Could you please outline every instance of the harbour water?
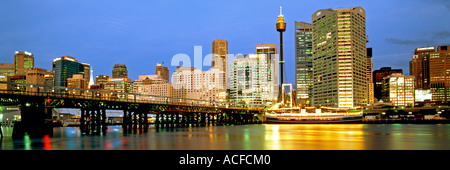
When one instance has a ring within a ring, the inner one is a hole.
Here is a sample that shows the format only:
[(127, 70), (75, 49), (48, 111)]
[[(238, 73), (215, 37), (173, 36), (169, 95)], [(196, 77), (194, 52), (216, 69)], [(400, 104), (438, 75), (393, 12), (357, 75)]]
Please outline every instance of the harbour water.
[(22, 139), (11, 139), (12, 127), (3, 127), (3, 134), (5, 135), (0, 144), (0, 150), (450, 150), (450, 124), (295, 124), (255, 124), (253, 125), (225, 126), (164, 129), (157, 131), (151, 127), (147, 132), (123, 133), (121, 126), (109, 126), (106, 135), (82, 135), (78, 127), (55, 127), (53, 137), (45, 136), (41, 138), (30, 138), (26, 136)]

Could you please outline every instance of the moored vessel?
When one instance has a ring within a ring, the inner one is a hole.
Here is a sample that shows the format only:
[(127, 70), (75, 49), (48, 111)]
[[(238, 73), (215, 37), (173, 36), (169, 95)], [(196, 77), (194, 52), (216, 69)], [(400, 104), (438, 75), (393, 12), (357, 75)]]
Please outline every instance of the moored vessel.
[(296, 107), (291, 108), (286, 108), (268, 109), (264, 116), (265, 123), (274, 124), (338, 124), (357, 123), (361, 123), (363, 114), (362, 110), (358, 109), (342, 109), (338, 108), (318, 107), (306, 107), (302, 108)]

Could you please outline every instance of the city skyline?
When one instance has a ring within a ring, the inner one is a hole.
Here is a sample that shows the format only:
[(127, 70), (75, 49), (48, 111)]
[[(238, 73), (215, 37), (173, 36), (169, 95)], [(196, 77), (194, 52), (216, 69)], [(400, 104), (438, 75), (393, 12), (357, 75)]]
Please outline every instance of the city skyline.
[[(213, 7), (208, 1), (193, 1), (188, 9), (183, 8), (187, 2), (178, 1), (160, 2), (153, 2), (149, 4), (113, 3), (107, 5), (102, 2), (55, 2), (43, 4), (36, 2), (6, 2), (0, 8), (4, 16), (2, 23), (9, 23), (0, 29), (0, 53), (0, 63), (13, 63), (14, 51), (27, 51), (34, 54), (35, 66), (50, 70), (53, 59), (66, 55), (74, 57), (81, 62), (90, 64), (96, 75), (110, 75), (114, 64), (126, 64), (130, 79), (137, 80), (139, 75), (155, 74), (156, 60), (169, 68), (170, 76), (177, 66), (170, 66), (171, 57), (178, 53), (185, 53), (193, 59), (194, 46), (202, 46), (202, 58), (211, 53), (211, 42), (217, 39), (228, 40), (229, 54), (253, 54), (255, 44), (279, 44), (278, 35), (273, 24), (279, 12), (279, 6), (283, 6), (287, 27), (284, 40), (284, 58), (286, 62), (287, 83), (295, 84), (295, 70), (294, 21), (311, 22), (311, 14), (320, 9), (343, 7), (360, 6), (366, 10), (367, 33), (369, 40), (367, 47), (373, 48), (373, 71), (382, 67), (402, 68), (406, 76), (409, 74), (408, 63), (411, 59), (415, 48), (443, 45), (450, 37), (448, 18), (439, 15), (450, 11), (450, 2), (436, 0), (434, 1), (417, 0), (413, 1), (353, 2), (349, 1), (338, 2), (326, 1), (322, 3), (312, 2), (285, 2), (267, 1), (255, 6), (249, 1), (230, 4), (225, 1), (215, 2)], [(15, 11), (16, 6), (21, 6), (21, 10)], [(216, 13), (222, 9), (227, 12)], [(202, 71), (210, 68), (203, 66)], [(416, 24), (424, 22), (428, 24)]]

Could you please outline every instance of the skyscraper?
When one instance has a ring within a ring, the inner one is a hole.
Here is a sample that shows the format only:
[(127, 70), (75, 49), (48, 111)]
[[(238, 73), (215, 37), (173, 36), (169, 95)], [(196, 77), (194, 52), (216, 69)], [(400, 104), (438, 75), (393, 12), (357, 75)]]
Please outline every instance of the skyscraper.
[(256, 46), (256, 54), (265, 54), (267, 58), (265, 59), (269, 62), (267, 63), (271, 63), (273, 59), (277, 57), (277, 49), (276, 44), (259, 44), (257, 45)]
[(366, 47), (367, 39), (366, 33), (365, 12), (363, 8), (359, 7), (352, 7), (348, 8), (321, 9), (313, 13), (312, 17), (313, 31), (313, 98), (312, 106), (324, 106), (344, 108), (349, 108), (361, 106), (366, 106), (368, 102), (367, 89), (367, 51)]
[(158, 75), (159, 75), (164, 79), (168, 81), (169, 81), (169, 71), (167, 67), (163, 66), (159, 63), (157, 63), (155, 74)]
[[(273, 76), (274, 69), (268, 71), (268, 64), (267, 57), (263, 54), (251, 54), (247, 55), (239, 55), (235, 58), (230, 66), (230, 101), (240, 103), (242, 102), (249, 105), (265, 105), (269, 102), (276, 102), (276, 98), (278, 94), (278, 84), (273, 84), (272, 80), (268, 79), (268, 72), (271, 71)], [(276, 58), (273, 58), (272, 65), (276, 65)]]
[(277, 95), (280, 89), (279, 88), (279, 80), (278, 75), (279, 73), (277, 59), (278, 56), (276, 44), (259, 44), (257, 45), (256, 46), (256, 54), (266, 58), (265, 59), (267, 66), (268, 67), (264, 67), (268, 70), (264, 71), (268, 74), (263, 74), (267, 77), (264, 79), (271, 82), (271, 92), (275, 95)]
[(430, 59), (429, 63), (430, 69), (429, 68), (430, 87), (432, 95), (432, 100), (435, 101), (450, 102), (450, 45), (437, 46), (437, 51), (430, 53)]
[(373, 74), (372, 70), (373, 70), (372, 52), (372, 48), (367, 48), (367, 62), (366, 66), (367, 70), (366, 69), (366, 74), (367, 88), (368, 86), (366, 93), (367, 93), (368, 101), (369, 104), (374, 103), (375, 103), (374, 92)]
[(313, 79), (313, 72), (312, 55), (313, 57), (312, 48), (312, 24), (304, 22), (299, 22), (295, 21), (295, 72), (296, 94), (296, 99), (299, 104), (303, 106), (309, 106), (311, 102), (312, 95)]
[(25, 52), (21, 51), (17, 51), (15, 52), (14, 61), (15, 71), (15, 75), (26, 75), (27, 71), (27, 68), (31, 68), (34, 67), (34, 59), (33, 54), (26, 51)]
[(430, 67), (429, 63), (430, 59), (430, 53), (435, 52), (435, 47), (426, 47), (422, 48), (417, 48), (415, 49), (412, 61), (410, 61), (410, 75), (413, 75), (415, 78), (415, 88), (420, 89), (428, 89), (430, 85)]
[(86, 83), (85, 87), (88, 88), (89, 86), (90, 76), (91, 72), (91, 68), (90, 64), (84, 63), (80, 63), (82, 64), (84, 68), (84, 72), (83, 77), (86, 81), (84, 82)]
[(444, 45), (436, 47), (430, 47), (416, 48), (414, 53), (413, 58), (410, 62), (410, 75), (415, 76), (415, 88), (419, 90), (430, 90), (432, 97), (432, 101), (450, 102), (450, 72), (446, 71), (450, 69), (450, 55), (449, 51), (450, 45)]
[(84, 75), (85, 73), (85, 65), (82, 64), (77, 61), (74, 57), (68, 56), (63, 56), (57, 58), (53, 60), (53, 66), (52, 66), (54, 81), (54, 86), (66, 86), (67, 88), (67, 79), (72, 77), (75, 74), (80, 74)]
[(223, 85), (222, 89), (226, 90), (227, 86), (228, 78), (228, 56), (227, 58), (228, 52), (228, 42), (225, 40), (214, 40), (212, 43), (212, 52), (213, 56), (212, 61), (212, 68), (218, 68), (219, 70), (224, 72), (223, 80), (221, 80)]
[(112, 78), (126, 78), (127, 76), (127, 68), (125, 64), (115, 64), (112, 71)]

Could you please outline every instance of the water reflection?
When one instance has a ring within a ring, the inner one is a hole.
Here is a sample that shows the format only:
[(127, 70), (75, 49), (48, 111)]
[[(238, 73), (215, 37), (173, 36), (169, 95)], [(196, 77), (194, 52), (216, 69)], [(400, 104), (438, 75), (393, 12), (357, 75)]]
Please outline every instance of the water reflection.
[(148, 132), (130, 133), (124, 133), (121, 126), (110, 126), (105, 135), (94, 136), (81, 134), (78, 127), (62, 127), (54, 128), (54, 135), (41, 138), (31, 138), (27, 135), (22, 139), (12, 140), (12, 128), (3, 126), (4, 137), (0, 145), (0, 150), (231, 150), (347, 150), (383, 150), (410, 149), (419, 150), (423, 149), (440, 150), (450, 150), (450, 125), (439, 125), (387, 124), (371, 125), (363, 124), (313, 125), (250, 125), (205, 127), (170, 129), (161, 129), (157, 132), (154, 128), (150, 128)]

